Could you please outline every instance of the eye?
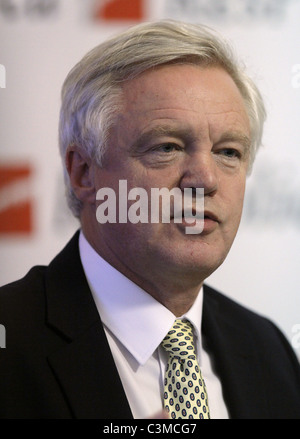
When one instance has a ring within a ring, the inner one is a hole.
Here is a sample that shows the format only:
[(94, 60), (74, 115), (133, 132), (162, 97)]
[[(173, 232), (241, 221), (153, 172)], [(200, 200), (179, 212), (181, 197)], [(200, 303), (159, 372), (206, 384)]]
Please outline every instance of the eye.
[(164, 153), (170, 153), (176, 151), (174, 150), (179, 150), (181, 149), (178, 144), (172, 143), (167, 143), (160, 145), (158, 148), (158, 150)]
[(233, 148), (225, 148), (217, 152), (225, 157), (230, 159), (239, 158), (241, 157), (241, 153), (237, 150)]

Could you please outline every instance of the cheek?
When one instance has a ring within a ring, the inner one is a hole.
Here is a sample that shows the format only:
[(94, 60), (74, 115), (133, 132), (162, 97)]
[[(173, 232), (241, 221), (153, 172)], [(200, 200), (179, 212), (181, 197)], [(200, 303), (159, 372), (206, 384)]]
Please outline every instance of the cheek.
[(231, 203), (233, 209), (235, 206), (241, 206), (243, 203), (245, 191), (246, 175), (245, 171), (240, 171), (240, 172), (230, 178), (229, 178), (224, 182), (223, 189), (225, 189), (225, 197), (227, 193), (227, 199), (229, 203)]
[(226, 209), (227, 219), (227, 223), (233, 227), (237, 227), (240, 221), (242, 213), (244, 199), (245, 187), (245, 178), (240, 178), (233, 181), (228, 184), (223, 191), (224, 208)]

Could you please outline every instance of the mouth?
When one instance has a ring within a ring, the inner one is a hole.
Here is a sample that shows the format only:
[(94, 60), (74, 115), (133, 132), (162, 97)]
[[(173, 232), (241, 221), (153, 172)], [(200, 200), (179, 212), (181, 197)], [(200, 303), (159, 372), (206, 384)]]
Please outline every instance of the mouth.
[(218, 217), (213, 213), (209, 211), (206, 210), (204, 213), (204, 220), (209, 220), (213, 221), (217, 223), (220, 223), (220, 221)]
[(198, 211), (194, 208), (187, 213), (183, 210), (174, 215), (172, 219), (172, 223), (177, 223), (180, 229), (184, 227), (184, 233), (188, 235), (206, 235), (211, 233), (216, 230), (220, 222), (219, 218), (216, 214), (212, 212), (207, 210), (203, 211)]
[(203, 214), (203, 211), (197, 211), (193, 208), (190, 212), (186, 212), (183, 210), (174, 215), (170, 216), (172, 220), (176, 219), (179, 221), (188, 220), (199, 221), (208, 220), (213, 221), (217, 223), (221, 223), (217, 215), (212, 212), (205, 210)]

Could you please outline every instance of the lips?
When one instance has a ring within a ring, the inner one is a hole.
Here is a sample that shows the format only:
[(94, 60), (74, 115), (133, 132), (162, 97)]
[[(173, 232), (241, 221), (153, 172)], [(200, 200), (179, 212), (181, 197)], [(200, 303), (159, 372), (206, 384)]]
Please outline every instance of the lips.
[(177, 212), (176, 214), (171, 216), (171, 219), (178, 218), (182, 219), (183, 218), (189, 219), (190, 218), (196, 220), (194, 219), (199, 219), (210, 220), (219, 223), (220, 221), (217, 215), (214, 213), (210, 211), (205, 210), (203, 215), (203, 212), (197, 211), (194, 208), (189, 212), (188, 213), (183, 210), (181, 212)]
[(173, 221), (178, 224), (179, 228), (183, 227), (185, 235), (198, 235), (205, 236), (210, 234), (214, 232), (218, 228), (220, 221), (218, 216), (213, 212), (207, 210), (199, 212), (195, 209), (193, 209), (188, 212), (188, 216), (182, 209), (178, 215), (173, 217)]
[(220, 222), (219, 218), (212, 212), (205, 210), (204, 213), (204, 219), (208, 219), (214, 221), (218, 223)]

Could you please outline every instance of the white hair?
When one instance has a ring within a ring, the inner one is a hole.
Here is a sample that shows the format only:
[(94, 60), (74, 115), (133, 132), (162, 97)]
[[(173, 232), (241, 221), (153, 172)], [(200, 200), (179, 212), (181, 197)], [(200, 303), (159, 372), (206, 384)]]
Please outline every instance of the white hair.
[(114, 123), (115, 115), (122, 111), (122, 83), (135, 77), (145, 71), (160, 65), (176, 63), (193, 64), (204, 66), (218, 66), (227, 71), (236, 84), (244, 100), (251, 127), (251, 147), (249, 165), (250, 170), (254, 160), (256, 152), (261, 142), (265, 112), (264, 104), (258, 88), (238, 64), (228, 44), (213, 31), (206, 26), (184, 23), (168, 20), (163, 20), (152, 23), (145, 23), (135, 26), (99, 45), (85, 55), (81, 61), (75, 65), (66, 78), (62, 90), (62, 100), (59, 129), (59, 140), (60, 150), (63, 161), (68, 204), (75, 216), (80, 217), (81, 203), (76, 197), (71, 186), (65, 164), (65, 157), (68, 146), (74, 144), (83, 149), (101, 166), (102, 160), (106, 147), (110, 130)]

